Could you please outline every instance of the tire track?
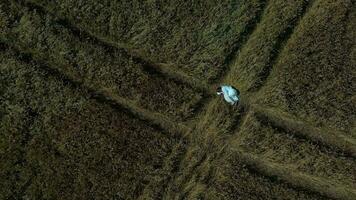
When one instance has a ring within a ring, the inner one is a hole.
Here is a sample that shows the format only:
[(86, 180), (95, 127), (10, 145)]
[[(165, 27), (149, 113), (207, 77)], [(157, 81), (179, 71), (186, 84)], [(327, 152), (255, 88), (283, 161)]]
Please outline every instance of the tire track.
[(159, 130), (164, 130), (174, 135), (184, 136), (188, 132), (190, 131), (190, 128), (180, 123), (173, 122), (165, 116), (159, 113), (149, 111), (140, 107), (136, 106), (134, 102), (127, 100), (117, 95), (113, 94), (109, 91), (104, 89), (97, 89), (87, 85), (77, 78), (68, 74), (65, 74), (41, 61), (35, 59), (31, 53), (22, 51), (14, 47), (8, 46), (15, 49), (13, 50), (21, 57), (26, 58), (27, 61), (36, 63), (41, 69), (54, 76), (60, 78), (64, 82), (69, 85), (75, 88), (79, 88), (89, 94), (91, 98), (95, 99), (97, 102), (108, 105), (116, 109), (122, 110), (150, 124), (155, 128)]
[(249, 39), (251, 35), (255, 30), (257, 26), (257, 25), (261, 20), (263, 14), (266, 8), (268, 3), (266, 2), (269, 0), (261, 0), (261, 7), (256, 16), (255, 20), (252, 20), (245, 30), (241, 35), (242, 35), (234, 44), (232, 49), (228, 55), (226, 57), (224, 61), (224, 65), (227, 65), (226, 69), (222, 72), (215, 82), (222, 82), (222, 80), (226, 77), (227, 77), (231, 70), (231, 66), (234, 62), (236, 59), (238, 55), (238, 53), (243, 47)]
[(53, 14), (48, 12), (45, 8), (33, 1), (29, 0), (16, 0), (20, 5), (25, 6), (42, 13), (47, 13), (53, 16), (58, 19), (56, 23), (60, 24), (69, 29), (76, 35), (83, 38), (89, 38), (95, 43), (106, 47), (110, 49), (112, 48), (120, 50), (124, 52), (129, 56), (133, 58), (138, 63), (142, 64), (145, 70), (151, 72), (155, 74), (161, 74), (162, 76), (166, 76), (178, 82), (186, 84), (194, 88), (198, 91), (204, 92), (207, 94), (211, 94), (208, 84), (203, 81), (190, 76), (181, 71), (177, 69), (173, 66), (165, 63), (156, 63), (149, 59), (144, 57), (137, 49), (132, 49), (122, 44), (110, 41), (78, 26), (67, 19), (61, 16), (57, 16)]
[(193, 120), (201, 113), (205, 106), (211, 99), (211, 97), (215, 95), (214, 90), (211, 85), (202, 80), (199, 80), (193, 77), (186, 74), (180, 70), (171, 65), (164, 63), (156, 63), (146, 58), (140, 54), (139, 50), (135, 49), (131, 49), (127, 47), (123, 44), (119, 44), (108, 40), (102, 37), (96, 35), (87, 30), (83, 29), (75, 24), (66, 19), (48, 12), (45, 8), (31, 1), (17, 0), (20, 5), (24, 6), (37, 11), (43, 14), (47, 13), (59, 19), (55, 22), (69, 29), (76, 37), (81, 38), (89, 38), (95, 44), (106, 47), (108, 49), (117, 49), (123, 51), (127, 56), (132, 58), (134, 62), (138, 63), (142, 65), (143, 71), (147, 72), (152, 75), (158, 75), (163, 78), (167, 78), (171, 79), (179, 84), (183, 84), (187, 85), (198, 92), (201, 92), (203, 95), (202, 99), (201, 99), (190, 108), (195, 114), (191, 116), (189, 116), (187, 120)]
[[(354, 146), (350, 146), (349, 142), (345, 148), (345, 144), (332, 144), (333, 138), (326, 139), (320, 136), (320, 132), (317, 132), (315, 128), (309, 127), (306, 129), (291, 128), (289, 123), (291, 122), (295, 125), (300, 125), (300, 123), (290, 119), (286, 120), (281, 118), (274, 118), (277, 116), (270, 115), (263, 111), (261, 112), (257, 112), (261, 119), (273, 123), (277, 127), (289, 130), (294, 134), (309, 138), (316, 142), (322, 141), (328, 145), (336, 146), (344, 151), (348, 152), (351, 156), (355, 156), (355, 152)], [(107, 91), (96, 91), (89, 88), (88, 89), (94, 98), (103, 103), (107, 103), (116, 107), (121, 107), (128, 110), (136, 116), (140, 117), (162, 128), (172, 125), (172, 122), (170, 121), (159, 115), (155, 115), (151, 118), (152, 114), (148, 112), (148, 117), (146, 111), (136, 107), (133, 104), (125, 102), (118, 97), (111, 97), (111, 94)], [(268, 163), (255, 158), (249, 159), (251, 156), (243, 154), (244, 159), (246, 163), (250, 163), (249, 165), (253, 167), (255, 162), (258, 169), (257, 170), (272, 177), (282, 177), (281, 179), (287, 182), (288, 176), (284, 174), (287, 170), (280, 167), (270, 167)], [(338, 192), (341, 186), (337, 186), (330, 191), (321, 191), (321, 194), (335, 198), (344, 198), (343, 194)], [(305, 175), (300, 174), (293, 177), (299, 181), (307, 181), (311, 184), (309, 179), (313, 180), (315, 179)], [(312, 190), (317, 190), (321, 188), (329, 186), (318, 182), (318, 186), (312, 186)], [(144, 65), (153, 70), (156, 65), (148, 62)], [(77, 83), (69, 77), (68, 81), (75, 85), (79, 85), (83, 87), (80, 82)], [(278, 53), (273, 60), (269, 68), (271, 68), (278, 59)], [(266, 76), (264, 82), (269, 75), (269, 72), (273, 69), (269, 69), (267, 73), (262, 76)], [(298, 187), (307, 187), (296, 183), (290, 183)], [(350, 193), (351, 190), (345, 189), (346, 193), (353, 195), (354, 195), (353, 191)], [(280, 42), (280, 49), (283, 49), (285, 42)], [(172, 128), (171, 132), (179, 132), (180, 127), (176, 130)], [(264, 84), (262, 83), (256, 87), (256, 91)], [(286, 42), (292, 33), (295, 27), (291, 31), (289, 37), (285, 38)], [(60, 72), (54, 72), (58, 75), (61, 76)], [(206, 86), (200, 86), (205, 90)], [(163, 74), (170, 72), (159, 72)], [(158, 122), (156, 121), (166, 121), (164, 122)], [(186, 130), (182, 132), (189, 132)], [(161, 70), (159, 67), (157, 70)]]
[(331, 182), (328, 180), (318, 177), (311, 176), (306, 174), (294, 171), (276, 163), (272, 163), (265, 160), (257, 156), (247, 153), (241, 151), (237, 149), (232, 149), (242, 160), (247, 166), (247, 167), (256, 172), (273, 180), (279, 180), (288, 184), (295, 188), (300, 188), (304, 190), (314, 192), (326, 197), (334, 199), (340, 199), (351, 200), (356, 199), (356, 190), (342, 185)]
[[(15, 9), (11, 8), (4, 12), (9, 14), (7, 15), (18, 14), (22, 19), (13, 26), (7, 25), (8, 29), (1, 34), (4, 40), (25, 50), (33, 52), (33, 56), (41, 60), (65, 73), (70, 74), (80, 79), (86, 84), (96, 88), (109, 88), (111, 92), (129, 100), (135, 101), (137, 105), (154, 112), (160, 112), (172, 119), (179, 122), (184, 122), (191, 119), (195, 114), (192, 112), (197, 104), (204, 99), (204, 93), (198, 91), (194, 88), (151, 70), (147, 70), (148, 67), (136, 62), (125, 53), (116, 49), (105, 46), (101, 46), (89, 39), (59, 24), (50, 16), (35, 10), (20, 7)], [(177, 88), (182, 91), (180, 93), (176, 92)], [(28, 28), (28, 33), (24, 34)]]
[(336, 131), (326, 130), (321, 130), (311, 126), (303, 122), (295, 120), (289, 117), (284, 114), (282, 118), (279, 116), (283, 114), (277, 114), (266, 109), (255, 106), (252, 109), (258, 119), (265, 123), (270, 123), (274, 128), (281, 129), (294, 135), (298, 138), (306, 139), (315, 143), (323, 145), (330, 148), (335, 149), (339, 152), (341, 152), (350, 157), (356, 158), (356, 141), (343, 135), (342, 133)]
[(256, 76), (261, 78), (257, 81), (246, 91), (251, 92), (255, 92), (259, 90), (266, 82), (272, 70), (274, 65), (278, 62), (279, 58), (280, 55), (291, 36), (293, 35), (294, 31), (309, 9), (312, 5), (314, 1), (315, 0), (305, 0), (303, 5), (302, 8), (301, 15), (297, 16), (296, 17), (292, 23), (288, 26), (286, 30), (280, 34), (277, 40), (277, 43), (273, 46), (273, 50), (271, 55), (271, 59), (269, 59), (269, 62), (264, 66), (262, 70), (262, 71)]
[[(226, 57), (224, 62), (226, 66), (228, 66), (225, 71), (225, 73), (222, 73), (216, 82), (220, 82), (228, 75), (231, 70), (231, 65), (236, 58), (237, 57), (237, 53), (247, 41), (249, 37), (255, 30), (262, 17), (262, 15), (266, 8), (267, 4), (267, 0), (263, 0), (262, 3), (261, 8), (257, 15), (256, 19), (252, 22), (251, 23), (242, 35), (243, 35), (235, 44), (233, 49), (230, 54)], [(199, 168), (206, 159), (206, 153), (203, 153), (203, 155), (199, 161), (193, 165), (191, 170), (190, 171), (187, 175), (183, 177), (184, 181), (180, 181), (184, 184), (186, 184), (193, 176), (195, 170)], [(215, 106), (212, 100), (214, 99), (209, 99), (204, 106), (206, 108), (208, 108), (212, 106)], [(204, 119), (205, 117), (210, 115), (209, 111), (206, 112), (205, 116), (200, 116), (198, 121)], [(214, 95), (216, 94), (211, 92), (210, 95)], [(237, 123), (235, 126), (239, 126)], [(200, 109), (204, 110), (204, 108)], [(243, 118), (243, 116), (240, 117)], [(196, 123), (199, 124), (199, 122)]]

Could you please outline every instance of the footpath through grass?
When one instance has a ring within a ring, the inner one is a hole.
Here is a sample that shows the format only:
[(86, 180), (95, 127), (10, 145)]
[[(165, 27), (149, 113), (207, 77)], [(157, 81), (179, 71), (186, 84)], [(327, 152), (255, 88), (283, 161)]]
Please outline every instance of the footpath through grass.
[(232, 142), (232, 146), (244, 151), (257, 155), (262, 158), (278, 163), (293, 170), (295, 170), (318, 177), (322, 177), (352, 188), (356, 187), (356, 161), (355, 157), (350, 157), (337, 150), (311, 141), (307, 139), (297, 137), (284, 130), (274, 126), (265, 121), (257, 118), (252, 114), (251, 114), (245, 124), (237, 134), (238, 134)]
[[(310, 126), (336, 129), (354, 138), (355, 106), (354, 74), (355, 58), (355, 4), (352, 0), (232, 1), (115, 1), (27, 0), (44, 9), (3, 0), (0, 4), (0, 40), (28, 55), (19, 54), (0, 44), (0, 49), (8, 49), (0, 53), (0, 157), (0, 179), (0, 198), (63, 199), (256, 199), (352, 199), (355, 194), (355, 158), (340, 151), (343, 141), (331, 141), (337, 136), (323, 137), (328, 132), (321, 129), (310, 138), (293, 132), (294, 119), (306, 121)], [(232, 107), (219, 98), (214, 98), (200, 111), (198, 123), (193, 126), (187, 139), (142, 120), (132, 114), (152, 113), (165, 115), (177, 121), (184, 121), (197, 116), (203, 94), (190, 86), (151, 70), (123, 51), (109, 44), (114, 44), (137, 51), (139, 55), (156, 61), (169, 63), (195, 78), (212, 81), (218, 79), (242, 89), (241, 107)], [(107, 96), (119, 96), (123, 104), (137, 106), (129, 111), (97, 99), (83, 87), (106, 91)], [(268, 107), (274, 122), (252, 110), (257, 102), (259, 106)], [(282, 113), (289, 113), (289, 119), (283, 121)], [(52, 74), (50, 68), (58, 70), (57, 74)]]
[(175, 135), (168, 134), (161, 130), (151, 127), (144, 121), (139, 120), (124, 111), (98, 102), (90, 98), (90, 94), (83, 90), (43, 70), (36, 64), (19, 54), (15, 54), (9, 49), (4, 48), (0, 53), (0, 86), (1, 90), (0, 105), (0, 163), (0, 199), (20, 199), (24, 198), (37, 199), (88, 199), (92, 198), (101, 199), (121, 198), (126, 199), (136, 199), (150, 182), (166, 176), (168, 172), (163, 170), (164, 160), (172, 153), (172, 146), (181, 142), (180, 138)]
[(266, 86), (263, 88), (263, 92), (255, 96), (260, 97), (259, 104), (272, 106), (292, 114), (314, 126), (321, 127), (328, 129), (342, 131), (350, 137), (356, 138), (355, 132), (356, 110), (355, 95), (356, 91), (356, 87), (354, 79), (355, 75), (355, 49), (356, 39), (355, 35), (356, 19), (356, 6), (354, 1), (344, 0), (317, 0), (313, 5), (295, 30), (279, 57), (272, 71)]
[(249, 39), (242, 49), (234, 63), (232, 63), (232, 70), (227, 80), (235, 84), (243, 91), (248, 91), (255, 90), (262, 86), (269, 74), (269, 72), (273, 67), (273, 65), (285, 43), (289, 38), (300, 19), (304, 14), (308, 6), (312, 4), (312, 0), (293, 0), (289, 1), (276, 0), (270, 1), (265, 10), (262, 18), (256, 30), (249, 38)]
[[(351, 157), (344, 157), (343, 153), (337, 150), (325, 148), (306, 139), (301, 139), (279, 130), (275, 130), (266, 125), (260, 129), (249, 125), (255, 121), (249, 116), (249, 110), (231, 108), (221, 100), (213, 100), (206, 109), (192, 136), (193, 147), (190, 148), (183, 162), (182, 173), (175, 181), (171, 187), (173, 191), (183, 191), (183, 193), (169, 193), (169, 197), (192, 198), (231, 199), (243, 198), (249, 199), (273, 199), (279, 197), (290, 199), (323, 199), (339, 197), (345, 197), (355, 191), (341, 189), (354, 187), (355, 178), (347, 173), (352, 173), (355, 160)], [(267, 81), (275, 76), (268, 72), (273, 69), (275, 64), (279, 65), (280, 59), (293, 59), (292, 55), (282, 58), (284, 49), (289, 48), (290, 38), (294, 38), (309, 17), (310, 13), (316, 12), (321, 6), (332, 9), (330, 2), (317, 1), (314, 5), (313, 1), (271, 1), (267, 5), (261, 20), (247, 42), (243, 47), (226, 78), (225, 81), (242, 89), (242, 102), (250, 100), (249, 104), (255, 103), (255, 96), (252, 92), (257, 91)], [(261, 162), (247, 160), (234, 151), (235, 148), (260, 156)], [(321, 184), (325, 181), (316, 177), (326, 178), (333, 184), (340, 183), (334, 190), (329, 190)], [(277, 162), (296, 170), (295, 174), (274, 166)], [(339, 0), (336, 4), (348, 4)], [(325, 21), (328, 17), (320, 15)], [(294, 146), (299, 147), (296, 154)], [(263, 101), (267, 96), (260, 96)], [(264, 165), (257, 166), (260, 162)], [(296, 187), (291, 190), (290, 186)], [(305, 183), (300, 181), (305, 179)]]
[(0, 39), (10, 45), (15, 46), (22, 51), (30, 53), (38, 60), (47, 64), (52, 68), (56, 69), (74, 79), (95, 90), (105, 90), (109, 94), (120, 97), (129, 103), (139, 106), (153, 112), (159, 112), (178, 121), (184, 121), (193, 116), (203, 95), (202, 93), (185, 84), (164, 76), (151, 70), (141, 63), (136, 62), (133, 58), (122, 51), (91, 40), (61, 24), (54, 18), (42, 12), (23, 7), (15, 3), (2, 3), (1, 10), (1, 22)]
[(230, 58), (229, 54), (234, 54), (245, 38), (245, 31), (251, 27), (266, 0), (243, 0), (233, 1), (229, 0), (209, 1), (201, 0), (192, 2), (183, 0), (165, 1), (115, 1), (105, 0), (98, 2), (96, 0), (78, 1), (61, 0), (57, 1), (37, 0), (27, 0), (43, 7), (50, 12), (67, 19), (72, 23), (96, 36), (115, 43), (119, 43), (124, 47), (138, 50), (142, 56), (160, 62), (172, 64), (172, 67), (177, 67), (192, 76), (211, 81), (217, 79), (223, 73)]

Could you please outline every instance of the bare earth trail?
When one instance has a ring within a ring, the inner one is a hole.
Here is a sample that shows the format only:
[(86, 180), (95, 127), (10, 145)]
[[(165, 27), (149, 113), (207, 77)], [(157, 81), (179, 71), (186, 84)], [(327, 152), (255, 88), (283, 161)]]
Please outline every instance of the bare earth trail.
[[(177, 144), (172, 151), (172, 155), (167, 158), (167, 167), (172, 173), (164, 180), (160, 180), (163, 185), (159, 192), (163, 194), (163, 198), (176, 198), (180, 199), (189, 198), (190, 194), (197, 190), (200, 194), (208, 190), (210, 186), (202, 186), (203, 189), (195, 187), (206, 184), (202, 182), (214, 176), (217, 170), (213, 164), (218, 163), (221, 156), (232, 152), (249, 169), (270, 180), (277, 183), (285, 183), (294, 190), (309, 191), (333, 199), (356, 199), (356, 190), (350, 186), (336, 183), (332, 180), (298, 171), (292, 171), (283, 165), (268, 160), (252, 153), (246, 152), (235, 146), (230, 140), (237, 140), (240, 130), (245, 127), (248, 119), (251, 115), (255, 115), (258, 119), (296, 137), (325, 146), (353, 161), (356, 157), (356, 141), (336, 131), (319, 129), (300, 121), (295, 120), (293, 116), (258, 105), (252, 100), (267, 78), (271, 69), (278, 58), (277, 54), (267, 65), (266, 70), (261, 74), (263, 80), (243, 94), (241, 105), (237, 108), (228, 108), (217, 98), (213, 98), (214, 93), (214, 85), (210, 85), (177, 70), (172, 66), (160, 63), (155, 63), (146, 58), (137, 50), (128, 48), (124, 45), (110, 42), (63, 20), (61, 24), (82, 36), (86, 35), (102, 45), (112, 48), (121, 49), (149, 70), (156, 72), (180, 82), (188, 85), (196, 90), (204, 93), (204, 103), (199, 105), (201, 112), (195, 118), (194, 123), (186, 124), (172, 119), (164, 114), (148, 110), (109, 91), (92, 87), (76, 77), (60, 71), (39, 59), (30, 52), (18, 46), (14, 46), (20, 54), (26, 53), (29, 59), (35, 61), (46, 71), (54, 76), (59, 77), (75, 87), (85, 90), (99, 103), (109, 105), (114, 108), (122, 109), (132, 114), (138, 118), (170, 133), (178, 135), (188, 139), (190, 143), (199, 146), (192, 149), (188, 148), (183, 155), (174, 149), (184, 149), (186, 144)], [(240, 75), (232, 69), (233, 61), (229, 61), (229, 69), (221, 79), (224, 84), (240, 85), (233, 80)], [(281, 39), (277, 46), (283, 48), (283, 44), (287, 43), (290, 36), (311, 5), (307, 5), (299, 18)], [(260, 19), (265, 8), (260, 13), (260, 17), (246, 33), (246, 40), (240, 43), (239, 48), (234, 51), (235, 55), (244, 48), (243, 44), (248, 41), (249, 37), (258, 27)], [(151, 193), (155, 188), (146, 188), (145, 195)], [(180, 167), (171, 166), (170, 159), (177, 159), (174, 163)], [(223, 119), (224, 114), (234, 113), (227, 119)], [(229, 56), (228, 60), (235, 60), (237, 55)], [(202, 153), (192, 160), (194, 152)], [(9, 46), (13, 45), (2, 38), (0, 39)], [(180, 190), (181, 194), (175, 196), (174, 190)], [(42, 9), (26, 3), (34, 9)], [(206, 174), (204, 165), (209, 166)], [(195, 177), (199, 173), (202, 177)], [(223, 113), (217, 114), (220, 110)]]

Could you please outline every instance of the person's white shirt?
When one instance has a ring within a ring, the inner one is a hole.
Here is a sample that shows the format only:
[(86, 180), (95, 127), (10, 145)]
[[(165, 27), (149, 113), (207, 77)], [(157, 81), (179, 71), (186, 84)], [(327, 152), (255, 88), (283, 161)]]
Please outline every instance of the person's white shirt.
[(239, 95), (239, 91), (233, 87), (229, 85), (223, 85), (219, 88), (221, 88), (221, 91), (218, 91), (217, 94), (219, 95), (223, 95), (223, 96), (225, 100), (226, 101), (232, 105), (234, 105), (239, 102), (240, 98)]

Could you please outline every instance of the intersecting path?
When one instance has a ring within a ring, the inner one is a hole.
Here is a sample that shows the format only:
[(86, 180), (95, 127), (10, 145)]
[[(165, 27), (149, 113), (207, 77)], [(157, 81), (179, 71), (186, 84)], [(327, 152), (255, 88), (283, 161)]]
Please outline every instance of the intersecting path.
[[(309, 125), (301, 121), (296, 121), (293, 117), (286, 114), (281, 115), (271, 111), (269, 108), (251, 104), (248, 99), (244, 99), (240, 106), (246, 111), (245, 116), (252, 112), (260, 119), (276, 126), (297, 137), (301, 137), (316, 143), (324, 145), (338, 150), (351, 157), (356, 158), (356, 141), (336, 131), (325, 131)], [(93, 88), (75, 77), (68, 74), (64, 74), (56, 69), (33, 58), (43, 69), (49, 71), (54, 75), (59, 76), (76, 87), (79, 87), (89, 92), (92, 97), (100, 102), (111, 105), (113, 107), (126, 110), (141, 119), (170, 133), (185, 136), (189, 135), (193, 131), (192, 127), (173, 120), (163, 114), (157, 112), (153, 112), (138, 106), (133, 102), (112, 93), (104, 89)], [(338, 199), (356, 199), (356, 190), (329, 181), (306, 174), (300, 173), (296, 173), (292, 174), (288, 172), (288, 169), (276, 163), (272, 163), (255, 155), (235, 149), (236, 153), (238, 153), (246, 165), (257, 170), (262, 174), (269, 177), (277, 177), (295, 187), (302, 188), (316, 192), (326, 196)], [(160, 63), (156, 63), (142, 56), (137, 50), (128, 48), (122, 44), (114, 43), (82, 29), (66, 20), (66, 26), (72, 30), (86, 34), (98, 43), (115, 48), (123, 50), (133, 57), (136, 61), (157, 72), (188, 85), (197, 90), (202, 91), (210, 100), (214, 94), (213, 86), (186, 74), (168, 64)], [(32, 54), (23, 49), (17, 48), (18, 52)], [(207, 101), (203, 106), (214, 106), (211, 101)], [(11, 47), (12, 44), (6, 41), (2, 41)], [(38, 9), (44, 9), (39, 6)], [(252, 30), (247, 34), (251, 34)], [(228, 76), (229, 72), (225, 75)]]

